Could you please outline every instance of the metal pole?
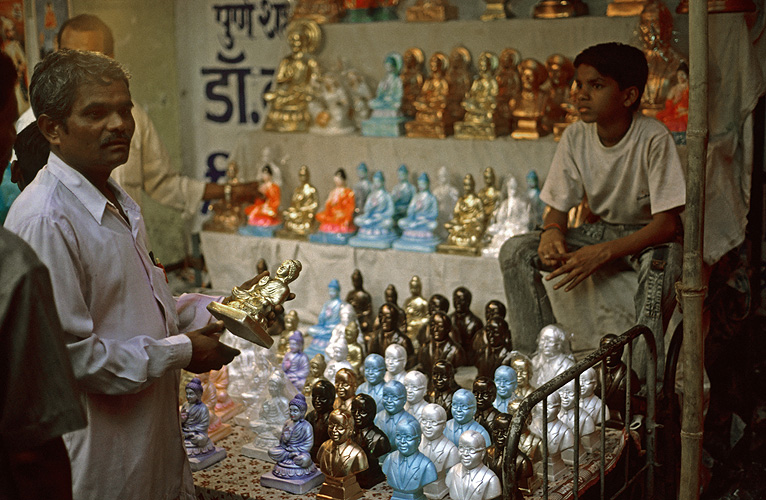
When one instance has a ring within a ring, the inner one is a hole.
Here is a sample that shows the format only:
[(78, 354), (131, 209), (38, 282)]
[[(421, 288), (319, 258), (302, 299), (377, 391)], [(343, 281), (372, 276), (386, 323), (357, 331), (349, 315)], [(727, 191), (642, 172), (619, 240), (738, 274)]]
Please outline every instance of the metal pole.
[(684, 330), (683, 350), (684, 358), (684, 379), (681, 439), (681, 467), (679, 500), (698, 500), (700, 495), (700, 478), (703, 430), (703, 378), (704, 348), (702, 329), (703, 304), (706, 288), (703, 282), (702, 255), (704, 227), (705, 173), (708, 133), (707, 117), (708, 113), (708, 16), (706, 0), (689, 0), (690, 91), (689, 120), (687, 134), (688, 153), (685, 237), (684, 241), (683, 282), (679, 289), (682, 299)]

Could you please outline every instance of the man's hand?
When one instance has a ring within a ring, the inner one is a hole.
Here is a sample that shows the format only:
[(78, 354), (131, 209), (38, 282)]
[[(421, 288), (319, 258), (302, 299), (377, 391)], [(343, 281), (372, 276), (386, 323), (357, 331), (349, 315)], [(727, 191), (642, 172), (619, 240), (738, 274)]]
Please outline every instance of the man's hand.
[(538, 255), (544, 267), (549, 268), (558, 268), (562, 261), (561, 256), (567, 253), (567, 249), (564, 234), (556, 228), (551, 228), (541, 233), (540, 242), (538, 248)]
[(549, 281), (559, 276), (567, 274), (565, 277), (555, 284), (554, 289), (558, 290), (566, 285), (565, 292), (570, 291), (598, 269), (612, 259), (612, 253), (608, 244), (602, 243), (586, 246), (572, 252), (567, 252), (553, 256), (556, 261), (561, 262), (561, 265), (548, 275), (545, 279)]
[(217, 321), (198, 330), (193, 331), (185, 334), (192, 340), (192, 357), (185, 369), (193, 373), (203, 373), (212, 370), (218, 370), (224, 365), (229, 363), (241, 352), (224, 344), (219, 341), (219, 336), (224, 326), (223, 321)]
[(251, 202), (258, 198), (264, 198), (264, 194), (259, 191), (259, 182), (250, 182), (246, 183), (236, 184), (232, 186), (232, 202)]

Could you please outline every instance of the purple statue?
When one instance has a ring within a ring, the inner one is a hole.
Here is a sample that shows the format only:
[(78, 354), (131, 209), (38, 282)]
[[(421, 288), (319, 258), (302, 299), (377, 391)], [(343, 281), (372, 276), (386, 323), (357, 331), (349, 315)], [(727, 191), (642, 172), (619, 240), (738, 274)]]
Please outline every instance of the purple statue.
[(289, 338), (289, 350), (285, 355), (282, 362), (282, 368), (287, 377), (293, 384), (299, 392), (302, 392), (309, 372), (309, 360), (307, 355), (303, 351), (304, 340), (301, 332), (296, 329)]

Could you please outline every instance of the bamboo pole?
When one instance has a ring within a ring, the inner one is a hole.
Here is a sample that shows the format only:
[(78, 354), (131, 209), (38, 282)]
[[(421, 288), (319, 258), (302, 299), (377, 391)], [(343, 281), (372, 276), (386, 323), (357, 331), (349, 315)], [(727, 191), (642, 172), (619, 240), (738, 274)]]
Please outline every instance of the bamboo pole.
[(687, 134), (688, 154), (685, 234), (682, 284), (679, 288), (682, 298), (684, 338), (683, 343), (684, 365), (684, 379), (681, 439), (681, 466), (679, 500), (697, 500), (700, 495), (700, 479), (703, 431), (703, 378), (704, 348), (702, 329), (703, 304), (706, 288), (703, 281), (702, 260), (704, 225), (705, 188), (705, 171), (708, 135), (708, 16), (706, 0), (689, 0), (689, 35), (690, 75), (689, 118)]

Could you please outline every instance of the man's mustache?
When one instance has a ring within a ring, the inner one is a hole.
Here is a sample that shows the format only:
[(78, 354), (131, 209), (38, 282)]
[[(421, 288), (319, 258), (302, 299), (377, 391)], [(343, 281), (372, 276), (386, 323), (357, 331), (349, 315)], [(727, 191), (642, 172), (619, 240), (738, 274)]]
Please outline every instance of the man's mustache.
[(116, 134), (111, 134), (105, 138), (100, 141), (100, 146), (105, 146), (113, 142), (120, 142), (125, 141), (130, 143), (132, 135), (127, 133), (114, 133)]

